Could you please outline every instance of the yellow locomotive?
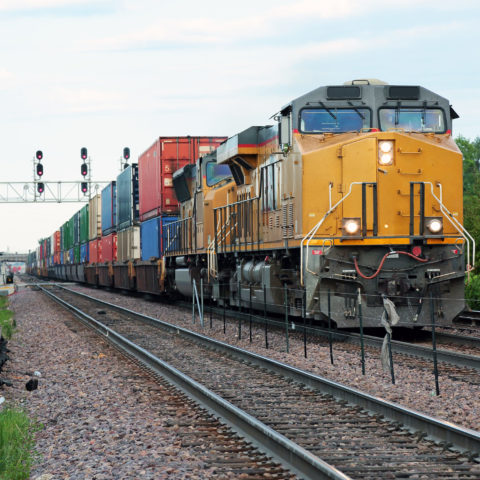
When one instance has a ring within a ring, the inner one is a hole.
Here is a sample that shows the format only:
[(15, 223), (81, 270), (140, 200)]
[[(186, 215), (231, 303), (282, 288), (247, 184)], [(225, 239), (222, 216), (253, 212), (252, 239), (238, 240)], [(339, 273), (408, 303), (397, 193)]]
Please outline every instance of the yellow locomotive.
[(201, 285), (217, 303), (282, 313), (287, 306), (289, 315), (324, 321), (329, 314), (339, 328), (358, 327), (359, 304), (361, 300), (364, 326), (379, 326), (386, 298), (393, 302), (401, 326), (420, 326), (431, 323), (432, 307), (438, 324), (449, 324), (464, 307), (464, 276), (474, 257), (474, 241), (462, 226), (462, 156), (452, 137), (452, 119), (458, 117), (446, 99), (422, 87), (389, 85), (376, 80), (357, 80), (341, 85), (320, 87), (292, 101), (280, 110), (273, 126), (254, 126), (228, 139), (214, 152), (176, 172), (173, 181), (177, 197), (181, 203), (181, 220), (168, 226), (166, 255), (162, 267), (162, 278), (166, 287), (188, 296), (193, 295), (193, 283)]

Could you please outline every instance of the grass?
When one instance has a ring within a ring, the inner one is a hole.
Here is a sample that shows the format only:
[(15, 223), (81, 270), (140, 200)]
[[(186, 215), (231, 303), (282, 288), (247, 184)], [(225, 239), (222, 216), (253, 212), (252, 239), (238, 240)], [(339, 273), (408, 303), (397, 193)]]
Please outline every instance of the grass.
[(13, 312), (12, 312), (6, 308), (7, 304), (7, 297), (0, 297), (0, 324), (2, 336), (7, 340), (10, 340), (14, 332), (15, 322), (13, 318)]
[(29, 478), (31, 467), (38, 457), (38, 453), (35, 450), (35, 434), (44, 427), (36, 421), (30, 419), (24, 410), (9, 406), (4, 408), (0, 413), (0, 480), (23, 480)]

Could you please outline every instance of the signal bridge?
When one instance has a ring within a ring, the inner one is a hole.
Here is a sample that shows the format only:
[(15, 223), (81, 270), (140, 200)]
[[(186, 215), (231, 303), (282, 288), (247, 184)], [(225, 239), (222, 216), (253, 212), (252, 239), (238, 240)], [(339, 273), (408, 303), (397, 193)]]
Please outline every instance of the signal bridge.
[[(0, 203), (61, 203), (88, 202), (91, 197), (99, 193), (103, 187), (111, 182), (105, 181), (35, 181), (26, 182), (0, 182)], [(39, 183), (43, 186), (43, 191), (39, 194)], [(84, 190), (86, 183), (88, 187), (85, 193)]]

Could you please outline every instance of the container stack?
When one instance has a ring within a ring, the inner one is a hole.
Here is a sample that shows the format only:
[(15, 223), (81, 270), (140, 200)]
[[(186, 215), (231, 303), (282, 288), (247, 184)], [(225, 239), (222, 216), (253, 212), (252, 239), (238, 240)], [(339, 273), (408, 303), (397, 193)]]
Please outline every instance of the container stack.
[(102, 220), (101, 224), (102, 228), (101, 251), (100, 263), (113, 262), (117, 260), (117, 235), (116, 231), (117, 227), (116, 216), (116, 182), (112, 181), (101, 191), (101, 216)]
[(90, 199), (89, 204), (89, 225), (88, 229), (89, 251), (89, 264), (95, 264), (102, 262), (101, 246), (102, 228), (102, 210), (101, 195), (99, 194)]
[(141, 228), (141, 257), (142, 261), (152, 261), (161, 257), (166, 246), (162, 233), (164, 224), (178, 220), (179, 204), (174, 193), (173, 182), (173, 173), (188, 164), (193, 164), (199, 158), (213, 151), (224, 141), (226, 137), (159, 137), (139, 158), (140, 212)]
[(134, 261), (140, 258), (140, 238), (139, 215), (139, 194), (138, 165), (135, 163), (125, 168), (118, 176), (116, 182), (117, 187), (116, 206), (117, 232), (117, 261), (121, 263), (126, 263), (130, 261)]

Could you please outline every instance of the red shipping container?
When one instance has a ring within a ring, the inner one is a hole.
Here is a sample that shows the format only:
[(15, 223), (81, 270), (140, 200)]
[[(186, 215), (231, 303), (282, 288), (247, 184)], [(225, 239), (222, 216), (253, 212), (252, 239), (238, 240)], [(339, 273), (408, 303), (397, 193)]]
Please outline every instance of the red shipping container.
[(198, 158), (207, 154), (216, 149), (228, 137), (161, 137), (147, 150), (138, 159), (139, 179), (139, 204), (141, 221), (164, 214), (170, 215), (178, 213), (179, 207), (173, 188), (173, 173), (187, 164), (194, 163)]
[(89, 242), (89, 262), (90, 264), (94, 264), (102, 262), (101, 257), (102, 259), (102, 257), (101, 253), (102, 249), (101, 239), (96, 239)]
[(61, 250), (61, 237), (60, 230), (54, 232), (54, 238), (53, 253), (56, 254), (60, 252)]
[(102, 237), (100, 241), (101, 244), (100, 249), (101, 247), (100, 258), (99, 263), (109, 262), (113, 262), (117, 260), (117, 234), (116, 232), (109, 235)]

